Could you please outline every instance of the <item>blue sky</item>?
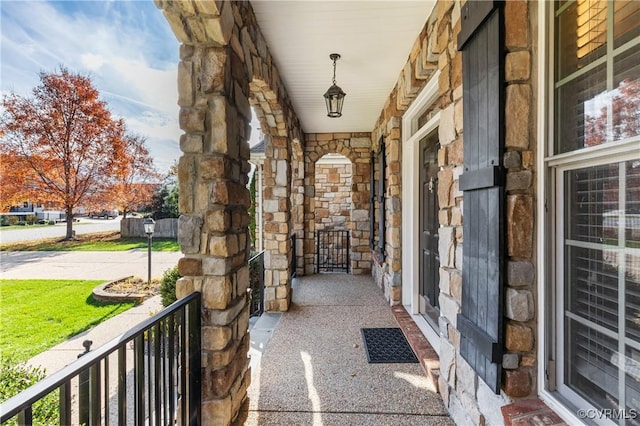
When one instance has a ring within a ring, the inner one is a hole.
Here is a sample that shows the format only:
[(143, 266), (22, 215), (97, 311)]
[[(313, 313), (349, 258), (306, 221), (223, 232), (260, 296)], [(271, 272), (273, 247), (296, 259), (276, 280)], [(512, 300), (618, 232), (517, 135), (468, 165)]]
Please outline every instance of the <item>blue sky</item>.
[(130, 131), (146, 137), (148, 147), (158, 169), (164, 174), (180, 155), (177, 96), (177, 65), (179, 58), (179, 45), (162, 14), (151, 0), (87, 1), (40, 1), (0, 0), (0, 49), (1, 54), (0, 89), (3, 94), (12, 91), (22, 95), (30, 95), (31, 89), (39, 83), (39, 71), (55, 72), (62, 64), (71, 71), (89, 75), (114, 115), (124, 118)]

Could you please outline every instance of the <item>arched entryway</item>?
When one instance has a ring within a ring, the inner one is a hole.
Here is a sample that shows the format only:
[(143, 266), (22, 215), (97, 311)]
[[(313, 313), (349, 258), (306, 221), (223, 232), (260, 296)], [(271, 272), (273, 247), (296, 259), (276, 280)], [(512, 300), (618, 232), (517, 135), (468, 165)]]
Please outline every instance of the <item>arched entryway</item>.
[[(317, 272), (317, 227), (324, 229), (330, 224), (335, 227), (341, 219), (330, 220), (329, 205), (328, 201), (326, 210), (317, 204), (318, 183), (316, 179), (320, 170), (322, 174), (324, 160), (318, 161), (328, 154), (336, 154), (348, 161), (351, 167), (351, 180), (349, 185), (350, 201), (349, 219), (345, 221), (345, 228), (350, 233), (349, 271), (354, 274), (369, 274), (371, 270), (371, 255), (369, 247), (369, 193), (370, 189), (369, 176), (370, 169), (369, 154), (371, 147), (370, 133), (339, 133), (334, 134), (307, 134), (304, 150), (305, 171), (304, 204), (305, 213), (304, 260), (304, 274), (313, 274)], [(327, 180), (340, 180), (339, 174), (327, 171)], [(340, 187), (338, 182), (326, 182), (326, 188)]]
[(351, 213), (353, 208), (351, 192), (352, 180), (352, 164), (349, 159), (339, 154), (326, 154), (316, 162), (315, 171), (315, 184), (314, 211), (310, 212), (314, 219), (313, 227), (315, 231), (315, 267), (317, 273), (328, 272), (343, 272), (347, 273), (351, 271), (351, 236), (352, 226)]

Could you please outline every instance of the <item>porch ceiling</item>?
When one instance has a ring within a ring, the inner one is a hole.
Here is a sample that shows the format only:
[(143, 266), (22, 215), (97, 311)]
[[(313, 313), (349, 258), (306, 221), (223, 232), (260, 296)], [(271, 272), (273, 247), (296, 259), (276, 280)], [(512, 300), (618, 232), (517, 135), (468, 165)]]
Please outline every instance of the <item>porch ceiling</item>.
[[(371, 132), (374, 125), (408, 57), (414, 42), (422, 29), (434, 5), (435, 0), (390, 1), (265, 1), (253, 0), (252, 4), (257, 20), (276, 63), (305, 133), (348, 132)], [(336, 82), (346, 93), (342, 118), (328, 118), (323, 95), (331, 84), (332, 74), (332, 63), (328, 55), (332, 53), (339, 53), (342, 57), (337, 63)]]

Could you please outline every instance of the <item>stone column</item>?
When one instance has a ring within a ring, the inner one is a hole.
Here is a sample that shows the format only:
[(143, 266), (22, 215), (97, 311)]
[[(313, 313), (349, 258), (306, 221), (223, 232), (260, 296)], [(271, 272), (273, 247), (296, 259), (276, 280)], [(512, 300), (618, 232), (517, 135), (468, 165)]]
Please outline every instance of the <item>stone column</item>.
[(178, 265), (182, 278), (178, 280), (176, 291), (178, 298), (199, 290), (202, 294), (202, 424), (230, 424), (245, 396), (250, 379), (247, 354), (249, 345), (248, 328), (249, 313), (248, 294), (249, 272), (247, 255), (250, 195), (247, 188), (249, 165), (249, 153), (247, 128), (251, 114), (247, 99), (248, 83), (242, 72), (230, 72), (235, 53), (229, 48), (204, 45), (190, 46), (182, 45), (179, 69), (180, 126), (185, 132), (180, 142), (183, 153), (178, 165), (179, 199), (181, 216), (179, 220), (179, 242), (184, 255)]
[(290, 275), (291, 245), (290, 236), (291, 208), (290, 191), (291, 171), (290, 144), (288, 138), (284, 137), (274, 136), (267, 143), (265, 149), (263, 206), (265, 250), (265, 311), (288, 311), (291, 299), (291, 280)]

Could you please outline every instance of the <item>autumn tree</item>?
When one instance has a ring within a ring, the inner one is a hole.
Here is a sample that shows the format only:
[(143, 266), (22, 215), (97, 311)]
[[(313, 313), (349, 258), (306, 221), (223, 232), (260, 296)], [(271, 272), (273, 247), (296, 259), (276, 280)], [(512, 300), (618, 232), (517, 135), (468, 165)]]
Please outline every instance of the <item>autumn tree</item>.
[(30, 184), (34, 179), (34, 175), (28, 172), (30, 171), (22, 158), (7, 150), (6, 144), (2, 144), (0, 148), (3, 152), (0, 152), (0, 211), (8, 211), (11, 207), (19, 204), (27, 200), (33, 200), (35, 195), (31, 193), (34, 185)]
[(135, 135), (124, 135), (124, 140), (120, 147), (121, 151), (117, 155), (117, 162), (114, 168), (115, 176), (115, 183), (113, 189), (114, 197), (125, 218), (129, 212), (135, 211), (140, 206), (145, 206), (150, 204), (154, 193), (162, 177), (154, 167), (153, 159), (145, 145), (145, 138)]
[[(628, 78), (619, 83), (617, 89), (606, 94), (608, 97), (598, 103), (603, 104), (596, 112), (586, 113), (584, 118), (585, 128), (585, 146), (596, 146), (607, 142), (621, 140), (640, 135), (640, 79), (633, 80)], [(597, 103), (597, 97), (592, 102)]]
[[(105, 103), (99, 99), (99, 94), (88, 77), (70, 72), (62, 66), (58, 73), (40, 73), (40, 84), (33, 89), (31, 98), (13, 93), (3, 96), (0, 129), (5, 152), (16, 157), (14, 161), (24, 164), (35, 177), (32, 183), (33, 189), (51, 201), (60, 204), (66, 213), (67, 221), (66, 239), (72, 238), (73, 208), (107, 193), (113, 185), (112, 170), (118, 152), (122, 152), (124, 122), (113, 118)], [(12, 171), (3, 169), (3, 179), (11, 179), (10, 173), (28, 173), (23, 169)]]

